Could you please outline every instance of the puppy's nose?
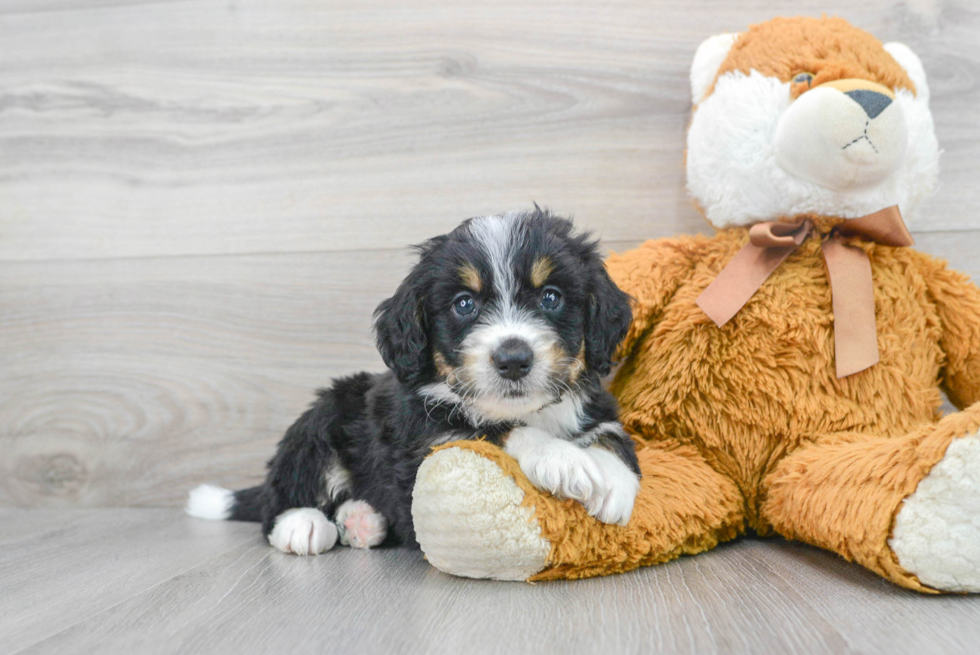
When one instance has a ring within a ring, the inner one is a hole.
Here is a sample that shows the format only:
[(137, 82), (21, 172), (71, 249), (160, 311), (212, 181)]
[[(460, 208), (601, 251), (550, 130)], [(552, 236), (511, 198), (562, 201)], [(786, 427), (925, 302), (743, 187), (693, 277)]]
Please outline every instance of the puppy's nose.
[(849, 97), (859, 104), (864, 110), (869, 119), (874, 119), (891, 104), (892, 99), (881, 93), (874, 91), (862, 89), (857, 89), (844, 93)]
[(500, 346), (491, 356), (492, 361), (500, 375), (507, 379), (516, 381), (526, 376), (531, 369), (534, 357), (531, 348), (525, 341), (515, 338), (508, 338)]

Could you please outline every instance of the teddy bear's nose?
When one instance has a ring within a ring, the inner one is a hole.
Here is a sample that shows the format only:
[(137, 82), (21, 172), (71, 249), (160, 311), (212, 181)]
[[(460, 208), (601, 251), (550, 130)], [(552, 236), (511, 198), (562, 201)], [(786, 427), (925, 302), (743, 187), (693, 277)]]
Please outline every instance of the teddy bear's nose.
[(856, 89), (845, 93), (849, 97), (862, 107), (869, 119), (874, 119), (892, 102), (891, 98), (879, 92), (863, 89)]

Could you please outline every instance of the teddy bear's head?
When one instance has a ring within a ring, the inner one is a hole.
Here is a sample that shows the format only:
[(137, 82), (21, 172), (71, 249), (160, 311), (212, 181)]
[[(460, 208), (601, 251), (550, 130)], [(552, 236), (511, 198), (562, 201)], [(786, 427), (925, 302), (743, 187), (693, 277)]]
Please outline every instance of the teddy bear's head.
[(739, 34), (721, 34), (708, 39), (698, 48), (691, 70), (693, 116), (688, 133), (687, 172), (689, 189), (710, 222), (720, 229), (803, 214), (856, 218), (896, 204), (907, 218), (936, 185), (939, 152), (929, 105), (929, 89), (920, 59), (901, 43), (883, 43), (839, 18), (776, 18)]

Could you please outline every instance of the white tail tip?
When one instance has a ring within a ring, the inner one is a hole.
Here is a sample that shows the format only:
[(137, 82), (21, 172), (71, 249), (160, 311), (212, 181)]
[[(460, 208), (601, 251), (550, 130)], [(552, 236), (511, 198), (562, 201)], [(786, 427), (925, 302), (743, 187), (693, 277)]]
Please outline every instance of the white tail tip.
[(187, 504), (185, 510), (188, 515), (202, 519), (215, 520), (227, 520), (231, 516), (235, 502), (234, 491), (207, 484), (203, 484), (190, 491)]

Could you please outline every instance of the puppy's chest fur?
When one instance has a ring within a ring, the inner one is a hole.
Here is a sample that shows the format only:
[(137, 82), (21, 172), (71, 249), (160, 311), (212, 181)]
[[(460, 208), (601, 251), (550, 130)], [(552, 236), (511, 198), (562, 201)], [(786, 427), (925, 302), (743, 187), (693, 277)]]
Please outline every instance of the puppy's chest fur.
[(558, 402), (554, 403), (524, 417), (518, 424), (537, 428), (554, 436), (565, 439), (571, 439), (583, 432), (583, 428), (595, 423), (595, 419), (586, 416), (584, 412), (590, 396), (583, 393), (567, 395)]

